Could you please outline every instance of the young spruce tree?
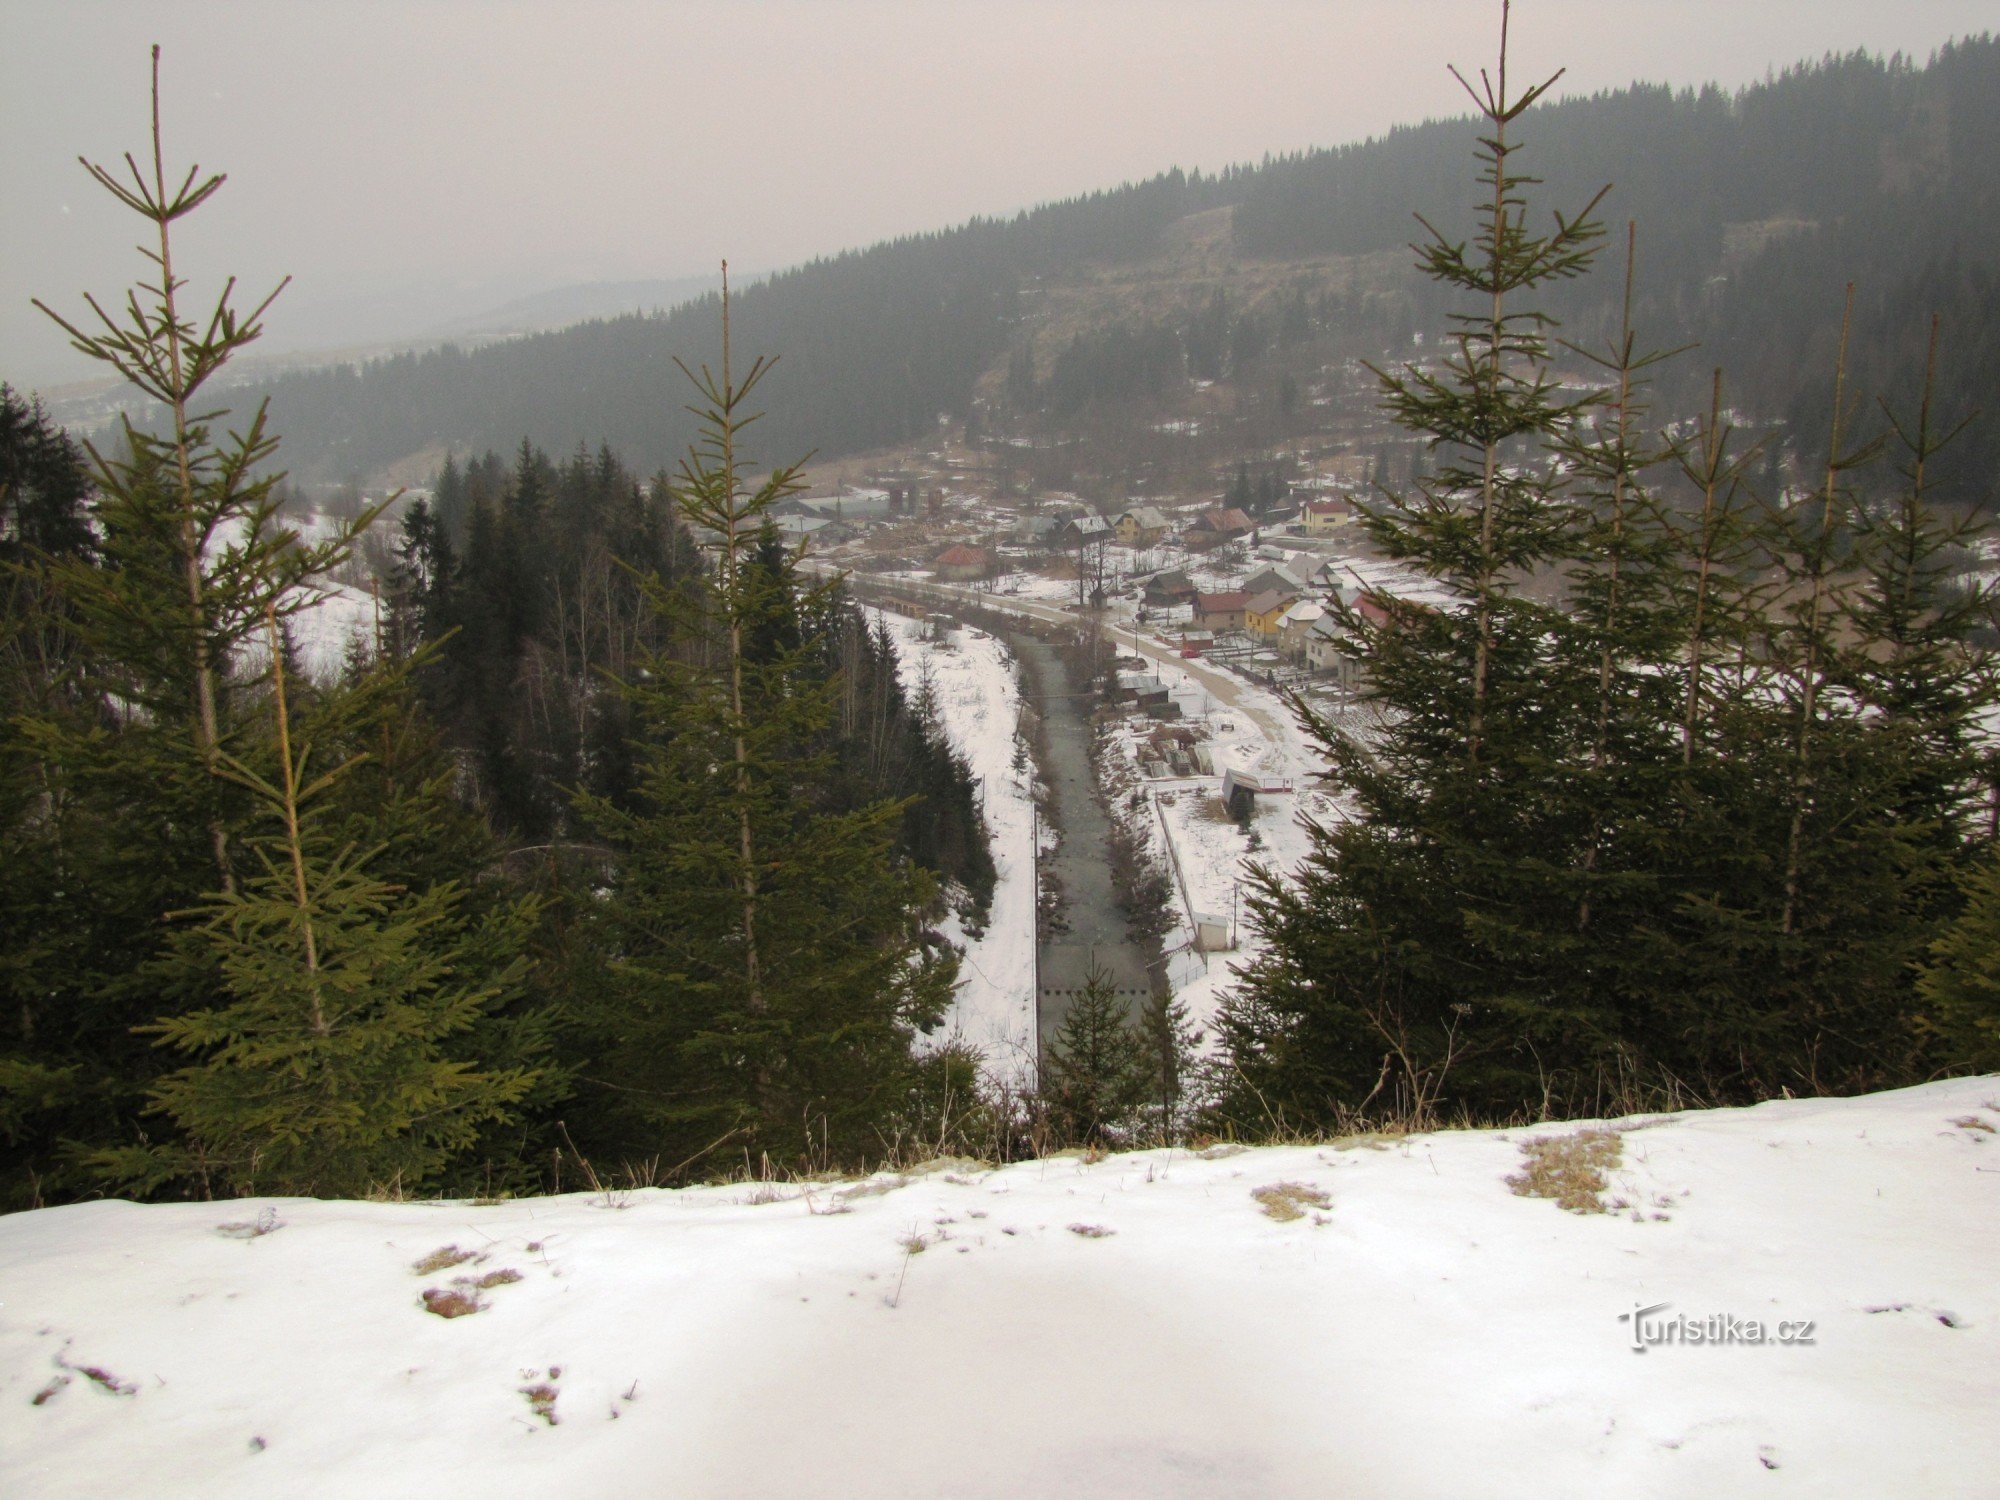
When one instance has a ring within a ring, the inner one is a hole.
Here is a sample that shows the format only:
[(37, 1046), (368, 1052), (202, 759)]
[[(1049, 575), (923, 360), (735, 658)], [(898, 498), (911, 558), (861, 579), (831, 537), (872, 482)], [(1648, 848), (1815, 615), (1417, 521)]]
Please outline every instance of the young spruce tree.
[(1368, 697), (1381, 731), (1356, 736), (1301, 708), (1304, 724), (1329, 753), (1333, 781), (1359, 809), (1354, 821), (1312, 828), (1313, 850), (1295, 880), (1261, 871), (1249, 907), (1269, 947), (1244, 973), (1243, 993), (1217, 1019), (1236, 1085), (1224, 1107), (1251, 1123), (1330, 1121), (1387, 1087), (1402, 1110), (1423, 1118), (1447, 1098), (1475, 1107), (1510, 1107), (1534, 1093), (1545, 1060), (1588, 1048), (1601, 1023), (1560, 968), (1575, 957), (1541, 939), (1577, 925), (1576, 852), (1590, 847), (1593, 818), (1573, 799), (1549, 797), (1554, 768), (1575, 760), (1592, 731), (1589, 717), (1548, 713), (1548, 682), (1561, 677), (1570, 621), (1562, 610), (1522, 592), (1523, 582), (1552, 573), (1574, 550), (1575, 518), (1563, 478), (1544, 451), (1567, 434), (1581, 406), (1558, 389), (1550, 369), (1552, 319), (1521, 299), (1588, 270), (1602, 236), (1592, 201), (1545, 233), (1532, 232), (1512, 128), (1556, 80), (1510, 93), (1504, 8), (1499, 70), (1467, 88), (1484, 123), (1476, 233), (1460, 242), (1433, 228), (1418, 249), (1420, 269), (1466, 298), (1440, 362), (1378, 373), (1387, 412), (1430, 443), (1432, 470), (1366, 510), (1370, 538), (1386, 553), (1423, 571), (1450, 600), (1436, 608), (1382, 595), (1376, 621), (1349, 610), (1343, 622), (1368, 666)]
[(652, 607), (677, 617), (665, 647), (645, 654), (623, 685), (638, 725), (635, 786), (627, 807), (593, 795), (579, 802), (586, 819), (614, 849), (617, 862), (600, 912), (604, 974), (578, 1001), (577, 1024), (590, 1065), (579, 1110), (584, 1148), (614, 1159), (657, 1157), (670, 1166), (717, 1147), (783, 1163), (860, 1160), (881, 1147), (884, 1127), (909, 1091), (912, 1035), (941, 1017), (956, 969), (946, 950), (930, 945), (920, 916), (932, 896), (928, 877), (892, 851), (904, 804), (889, 800), (848, 807), (830, 736), (841, 686), (820, 667), (819, 596), (833, 585), (803, 586), (768, 521), (772, 505), (797, 489), (797, 466), (779, 467), (749, 486), (740, 439), (754, 417), (747, 404), (771, 365), (761, 357), (739, 378), (732, 369), (725, 293), (721, 371), (692, 372), (702, 433), (670, 491), (682, 520), (708, 547), (705, 579), (649, 581)]

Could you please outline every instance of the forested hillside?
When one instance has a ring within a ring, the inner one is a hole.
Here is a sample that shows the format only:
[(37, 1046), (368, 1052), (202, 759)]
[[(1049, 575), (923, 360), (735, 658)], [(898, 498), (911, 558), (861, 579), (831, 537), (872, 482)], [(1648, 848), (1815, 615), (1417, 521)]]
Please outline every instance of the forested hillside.
[[(1458, 206), (1437, 227), (1461, 234), (1473, 208), (1460, 174), (1474, 126), (1466, 119), (1425, 123), (1364, 144), (1286, 157), (1208, 177), (1175, 171), (1113, 191), (811, 263), (744, 292), (736, 308), (745, 345), (785, 353), (769, 384), (772, 418), (757, 434), (761, 452), (835, 455), (905, 442), (1003, 392), (1011, 410), (1072, 413), (1098, 400), (1147, 399), (1187, 377), (1214, 378), (1250, 368), (1266, 346), (1318, 336), (1373, 353), (1439, 321), (1440, 295), (1406, 266), (1412, 204)], [(1660, 346), (1699, 341), (1704, 352), (1663, 374), (1662, 405), (1685, 414), (1698, 409), (1715, 363), (1748, 410), (1793, 419), (1823, 408), (1844, 284), (1857, 282), (1857, 388), (1875, 391), (1915, 380), (1927, 313), (1945, 316), (1939, 395), (1956, 409), (1976, 408), (1999, 381), (2000, 45), (1985, 37), (1946, 48), (1927, 63), (1852, 55), (1800, 66), (1736, 95), (1644, 85), (1539, 107), (1520, 125), (1555, 202), (1580, 202), (1609, 182), (1603, 217), (1640, 225), (1639, 327)], [(698, 362), (716, 310), (706, 301), (663, 314), (597, 322), (471, 352), (450, 348), (278, 381), (272, 409), (295, 469), (342, 479), (419, 452), (509, 450), (525, 435), (557, 449), (606, 442), (643, 473), (671, 460), (690, 436), (676, 396), (674, 358)], [(1198, 265), (1182, 294), (1100, 317), (1096, 328), (1055, 327), (1046, 290), (1154, 261), (1171, 283), (1170, 227), (1219, 209), (1232, 209), (1226, 266)], [(1551, 304), (1581, 339), (1601, 333), (1616, 297), (1601, 278), (1559, 289)], [(1217, 299), (1237, 267), (1296, 264), (1284, 304)], [(2000, 442), (1990, 431), (1969, 436), (1946, 462), (1990, 504)]]

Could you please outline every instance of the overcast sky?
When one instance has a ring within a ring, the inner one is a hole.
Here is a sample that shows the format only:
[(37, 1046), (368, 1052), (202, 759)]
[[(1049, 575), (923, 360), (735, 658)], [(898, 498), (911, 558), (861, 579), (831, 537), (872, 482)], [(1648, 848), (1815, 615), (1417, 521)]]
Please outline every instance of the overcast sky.
[[(636, 0), (195, 3), (191, 0), (0, 0), (0, 379), (41, 386), (90, 372), (27, 304), (31, 295), (72, 310), (85, 290), (116, 294), (144, 268), (131, 248), (140, 225), (87, 180), (76, 156), (108, 161), (146, 150), (147, 44), (161, 42), (167, 161), (228, 172), (221, 195), (185, 225), (178, 256), (201, 290), (229, 271), (253, 288), (296, 277), (271, 317), (274, 344), (409, 335), (547, 286), (697, 274), (724, 257), (759, 270), (1155, 174), (1355, 140), (1462, 107), (1445, 64), (1483, 65), (1497, 42), (1499, 0)], [(1994, 27), (1994, 0), (1516, 0), (1515, 76), (1569, 69), (1562, 88), (1586, 93), (1639, 80), (1740, 85), (1800, 59), (1857, 48), (1925, 55), (1948, 38)]]

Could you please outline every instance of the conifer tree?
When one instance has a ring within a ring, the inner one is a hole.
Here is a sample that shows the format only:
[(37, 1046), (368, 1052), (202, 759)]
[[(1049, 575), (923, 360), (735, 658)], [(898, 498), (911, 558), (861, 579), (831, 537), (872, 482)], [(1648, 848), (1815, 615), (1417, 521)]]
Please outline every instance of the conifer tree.
[(1424, 1116), (1449, 1089), (1459, 1100), (1512, 1105), (1551, 1062), (1589, 1055), (1606, 1024), (1588, 987), (1571, 982), (1577, 955), (1549, 937), (1576, 929), (1580, 894), (1574, 870), (1594, 818), (1575, 799), (1551, 794), (1592, 735), (1590, 716), (1550, 711), (1549, 683), (1561, 680), (1572, 627), (1566, 613), (1519, 590), (1574, 555), (1578, 520), (1563, 476), (1544, 451), (1567, 436), (1584, 404), (1561, 394), (1550, 368), (1552, 318), (1520, 299), (1586, 272), (1602, 235), (1591, 202), (1544, 234), (1532, 231), (1512, 127), (1556, 79), (1513, 93), (1508, 82), (1504, 7), (1499, 69), (1476, 88), (1460, 77), (1485, 123), (1478, 152), (1483, 199), (1471, 241), (1454, 241), (1432, 227), (1417, 253), (1424, 273), (1464, 297), (1441, 364), (1377, 372), (1387, 413), (1429, 441), (1434, 466), (1406, 492), (1387, 492), (1363, 514), (1377, 547), (1432, 577), (1452, 601), (1434, 608), (1379, 595), (1375, 620), (1348, 609), (1341, 620), (1368, 669), (1367, 695), (1381, 728), (1364, 737), (1338, 729), (1299, 704), (1303, 724), (1327, 748), (1334, 780), (1360, 810), (1355, 822), (1311, 827), (1312, 852), (1296, 879), (1258, 871), (1250, 914), (1269, 942), (1221, 1024), (1244, 1094), (1226, 1106), (1250, 1117), (1329, 1120), (1392, 1077), (1403, 1109)]
[(168, 1017), (144, 1030), (195, 1061), (160, 1080), (152, 1091), (152, 1111), (170, 1117), (186, 1139), (181, 1147), (114, 1147), (97, 1158), (104, 1172), (148, 1190), (171, 1175), (195, 1175), (210, 1192), (355, 1196), (385, 1188), (415, 1192), (437, 1186), (447, 1165), (491, 1123), (506, 1121), (541, 1079), (534, 1068), (482, 1069), (467, 1056), (467, 1038), (524, 983), (526, 964), (520, 952), (533, 911), (518, 904), (468, 920), (463, 886), (446, 879), (416, 892), (384, 880), (370, 867), (381, 851), (329, 845), (320, 823), (329, 797), (355, 760), (311, 778), (311, 746), (293, 747), (282, 648), (274, 611), (269, 612), (271, 699), (279, 774), (271, 780), (231, 755), (223, 770), (252, 793), (272, 830), (255, 843), (256, 871), (210, 899), (197, 940), (210, 950), (220, 982), (219, 1002)]
[(1970, 424), (1942, 422), (1935, 408), (1941, 321), (1933, 316), (1915, 419), (1904, 419), (1882, 402), (1893, 436), (1900, 483), (1884, 503), (1864, 508), (1856, 519), (1861, 585), (1850, 593), (1844, 616), (1858, 647), (1850, 654), (1847, 674), (1860, 701), (1878, 717), (1880, 727), (1908, 747), (1897, 759), (1906, 776), (1891, 802), (1898, 816), (1915, 829), (1932, 858), (1932, 875), (1950, 882), (1973, 842), (1966, 834), (1993, 791), (1994, 776), (1982, 720), (2000, 693), (1988, 653), (1970, 647), (1975, 636), (1994, 625), (2000, 589), (1963, 566), (1975, 542), (1990, 531), (1990, 523), (1969, 508), (1947, 513), (1934, 502), (1932, 488), (1938, 457)]
[[(238, 431), (225, 428), (226, 412), (203, 405), (216, 374), (258, 336), (275, 291), (246, 316), (234, 309), (232, 280), (204, 317), (191, 313), (175, 253), (175, 228), (221, 189), (222, 176), (165, 170), (156, 47), (152, 59), (151, 153), (144, 165), (128, 154), (125, 177), (86, 161), (91, 177), (146, 225), (151, 277), (111, 307), (89, 297), (88, 329), (42, 306), (83, 353), (116, 370), (162, 407), (159, 432), (125, 421), (119, 449), (89, 449), (95, 537), (89, 548), (38, 547), (34, 577), (72, 644), (67, 705), (45, 704), (11, 726), (58, 791), (33, 826), (61, 848), (62, 944), (34, 948), (22, 981), (57, 1024), (43, 1033), (64, 1061), (36, 1077), (35, 1172), (52, 1192), (80, 1187), (73, 1164), (92, 1149), (128, 1138), (160, 1060), (131, 1027), (198, 999), (210, 979), (203, 957), (178, 948), (183, 964), (159, 963), (164, 916), (239, 878), (238, 835), (255, 814), (245, 793), (221, 773), (230, 755), (255, 759), (236, 672), (238, 654), (272, 613), (281, 620), (313, 604), (315, 577), (344, 558), (371, 512), (311, 545), (282, 523), (271, 438), (261, 406)], [(74, 1146), (58, 1159), (53, 1134)]]
[(1935, 938), (1919, 981), (1922, 1006), (1922, 1023), (1947, 1069), (1977, 1072), (2000, 1071), (2000, 860), (1990, 852), (1964, 879), (1965, 906), (1956, 919)]
[(1059, 1137), (1070, 1144), (1102, 1145), (1154, 1095), (1144, 1040), (1132, 1021), (1127, 1000), (1118, 995), (1108, 974), (1093, 966), (1082, 989), (1071, 996), (1062, 1022), (1044, 1053), (1040, 1091)]
[[(289, 281), (288, 277), (246, 316), (231, 307), (232, 277), (204, 322), (196, 322), (182, 305), (187, 281), (177, 273), (171, 227), (206, 204), (227, 179), (192, 166), (177, 187), (165, 171), (159, 105), (159, 48), (153, 47), (151, 172), (127, 154), (129, 185), (110, 170), (85, 160), (86, 171), (115, 199), (150, 225), (159, 248), (144, 250), (157, 278), (130, 291), (119, 314), (86, 297), (97, 331), (87, 330), (36, 299), (36, 305), (67, 333), (78, 351), (113, 368), (165, 409), (171, 425), (161, 437), (123, 421), (124, 457), (91, 451), (102, 500), (98, 511), (106, 568), (61, 567), (54, 578), (80, 616), (80, 629), (115, 678), (104, 685), (120, 700), (154, 716), (203, 774), (200, 785), (212, 794), (226, 782), (220, 774), (230, 728), (229, 675), (232, 654), (261, 629), (267, 610), (290, 616), (315, 602), (308, 581), (340, 562), (380, 509), (364, 513), (322, 542), (306, 545), (279, 523), (278, 474), (267, 467), (277, 448), (261, 405), (240, 433), (220, 430), (226, 410), (201, 410), (195, 402), (217, 372), (262, 334), (262, 317)], [(216, 875), (226, 889), (234, 879), (226, 811), (211, 800), (204, 818)]]
[(796, 488), (796, 466), (780, 466), (749, 487), (740, 439), (754, 417), (747, 404), (771, 364), (761, 357), (739, 378), (732, 366), (725, 295), (721, 371), (691, 372), (704, 436), (682, 465), (671, 492), (685, 526), (707, 541), (707, 578), (691, 597), (683, 580), (647, 580), (650, 607), (676, 618), (666, 646), (643, 655), (623, 687), (638, 726), (636, 782), (628, 809), (591, 795), (579, 802), (586, 820), (618, 853), (600, 919), (604, 973), (579, 1001), (577, 1023), (593, 1059), (582, 1109), (597, 1150), (678, 1161), (719, 1141), (782, 1161), (861, 1158), (908, 1091), (913, 1032), (935, 1025), (948, 998), (956, 964), (928, 941), (919, 915), (931, 899), (928, 878), (892, 852), (902, 802), (847, 805), (830, 739), (840, 688), (820, 667), (824, 588), (804, 589), (767, 525), (770, 507)]
[(1140, 1013), (1138, 1028), (1142, 1044), (1142, 1069), (1147, 1085), (1147, 1104), (1156, 1137), (1161, 1144), (1175, 1144), (1184, 1137), (1187, 1121), (1193, 1111), (1197, 1057), (1202, 1035), (1189, 1018), (1185, 1004), (1164, 989), (1150, 997)]

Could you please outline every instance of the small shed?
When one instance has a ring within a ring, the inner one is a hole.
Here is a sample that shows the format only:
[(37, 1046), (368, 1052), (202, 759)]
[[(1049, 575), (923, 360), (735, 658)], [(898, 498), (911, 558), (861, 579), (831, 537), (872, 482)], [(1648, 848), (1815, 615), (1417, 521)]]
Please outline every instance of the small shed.
[(1184, 570), (1174, 569), (1157, 573), (1145, 581), (1143, 598), (1148, 607), (1165, 608), (1192, 603), (1197, 591)]
[(1254, 814), (1257, 796), (1292, 791), (1294, 786), (1289, 779), (1273, 777), (1229, 768), (1224, 772), (1221, 796), (1225, 809), (1236, 820), (1247, 823)]

